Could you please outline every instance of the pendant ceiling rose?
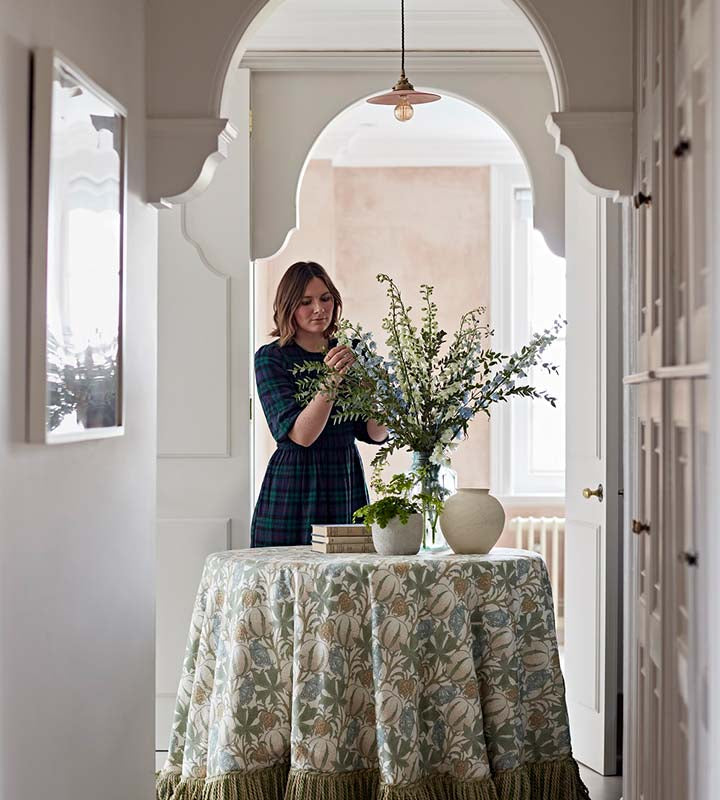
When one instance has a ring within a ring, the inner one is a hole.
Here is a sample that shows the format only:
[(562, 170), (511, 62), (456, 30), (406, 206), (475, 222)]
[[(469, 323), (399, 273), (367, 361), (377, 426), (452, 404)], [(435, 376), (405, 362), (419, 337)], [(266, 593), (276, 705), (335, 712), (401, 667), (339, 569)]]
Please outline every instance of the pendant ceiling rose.
[(401, 74), (399, 79), (389, 92), (366, 99), (368, 103), (382, 105), (395, 105), (395, 117), (400, 121), (408, 121), (413, 115), (413, 105), (433, 102), (441, 99), (440, 95), (432, 93), (417, 91), (407, 78), (405, 72), (404, 0), (401, 0)]

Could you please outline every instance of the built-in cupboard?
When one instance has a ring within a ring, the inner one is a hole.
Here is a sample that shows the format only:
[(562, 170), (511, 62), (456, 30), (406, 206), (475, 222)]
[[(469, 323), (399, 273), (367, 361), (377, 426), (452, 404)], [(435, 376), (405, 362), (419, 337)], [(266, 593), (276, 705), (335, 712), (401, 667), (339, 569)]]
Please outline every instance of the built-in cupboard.
[(709, 160), (710, 0), (636, 0), (636, 108), (634, 197), (628, 215), (633, 249), (626, 284), (626, 407), (628, 468), (626, 482), (626, 574), (628, 585), (625, 754), (625, 800), (672, 800), (693, 796), (700, 767), (699, 747), (705, 733), (706, 659), (701, 599), (705, 590), (704, 556), (709, 416), (708, 401), (709, 272)]

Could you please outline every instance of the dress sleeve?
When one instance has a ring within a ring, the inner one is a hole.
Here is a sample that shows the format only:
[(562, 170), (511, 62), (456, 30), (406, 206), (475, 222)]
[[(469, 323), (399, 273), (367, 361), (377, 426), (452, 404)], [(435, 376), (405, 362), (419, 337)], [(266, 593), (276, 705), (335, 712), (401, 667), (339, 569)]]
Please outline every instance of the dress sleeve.
[(274, 439), (278, 442), (288, 440), (288, 434), (303, 409), (295, 399), (296, 387), (292, 374), (285, 364), (282, 354), (277, 347), (262, 347), (255, 353), (255, 374), (258, 393), (267, 422)]
[(367, 421), (359, 420), (354, 423), (354, 433), (356, 438), (360, 441), (374, 445), (381, 445), (388, 441), (388, 435), (381, 441), (376, 441), (370, 438), (367, 429)]

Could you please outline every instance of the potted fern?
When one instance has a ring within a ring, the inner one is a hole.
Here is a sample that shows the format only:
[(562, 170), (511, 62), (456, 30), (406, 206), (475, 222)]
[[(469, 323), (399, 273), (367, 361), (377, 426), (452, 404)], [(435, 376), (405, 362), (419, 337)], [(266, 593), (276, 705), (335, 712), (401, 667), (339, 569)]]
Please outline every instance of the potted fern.
[(425, 494), (411, 495), (416, 482), (413, 476), (403, 473), (394, 474), (388, 483), (384, 483), (377, 472), (372, 479), (372, 488), (378, 496), (377, 500), (362, 507), (354, 512), (354, 519), (362, 521), (372, 533), (373, 541), (376, 552), (382, 555), (412, 555), (418, 552), (424, 540), (424, 513), (429, 505), (439, 514), (442, 510), (443, 502), (433, 495)]

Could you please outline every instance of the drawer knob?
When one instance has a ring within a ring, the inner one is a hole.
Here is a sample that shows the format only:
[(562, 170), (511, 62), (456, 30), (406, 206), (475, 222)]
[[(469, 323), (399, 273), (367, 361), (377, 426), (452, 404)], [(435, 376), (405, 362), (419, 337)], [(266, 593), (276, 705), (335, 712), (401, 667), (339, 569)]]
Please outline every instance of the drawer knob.
[(686, 139), (681, 139), (675, 147), (673, 153), (676, 158), (681, 158), (690, 151), (690, 140)]

